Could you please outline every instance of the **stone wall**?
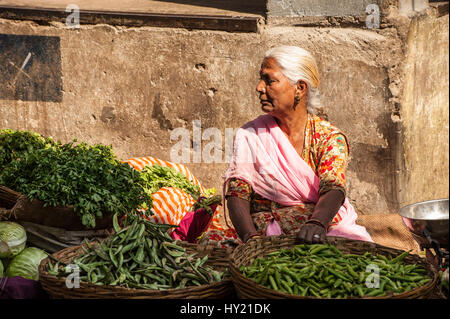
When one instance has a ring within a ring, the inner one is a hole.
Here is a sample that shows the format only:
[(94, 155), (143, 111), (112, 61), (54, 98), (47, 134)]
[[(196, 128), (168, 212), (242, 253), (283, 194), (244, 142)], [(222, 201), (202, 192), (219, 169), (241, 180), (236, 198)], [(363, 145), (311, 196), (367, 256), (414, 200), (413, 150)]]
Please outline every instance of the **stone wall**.
[(367, 5), (374, 4), (381, 5), (382, 0), (342, 0), (338, 1), (328, 0), (268, 0), (267, 3), (268, 16), (279, 16), (283, 17), (288, 16), (308, 16), (306, 17), (315, 16), (361, 16), (365, 14)]
[[(402, 82), (400, 67), (404, 59), (404, 45), (398, 28), (390, 26), (379, 29), (278, 26), (265, 25), (256, 33), (235, 33), (216, 31), (147, 27), (117, 27), (109, 25), (82, 25), (80, 29), (67, 29), (63, 23), (55, 22), (43, 25), (30, 21), (0, 20), (0, 34), (33, 35), (57, 37), (59, 41), (60, 73), (62, 84), (60, 100), (36, 100), (0, 99), (0, 127), (33, 130), (66, 142), (74, 138), (92, 143), (112, 144), (119, 157), (125, 159), (140, 156), (152, 156), (170, 160), (170, 150), (178, 142), (169, 138), (175, 129), (184, 127), (193, 135), (193, 120), (201, 121), (202, 130), (212, 127), (217, 128), (224, 138), (226, 128), (237, 128), (261, 113), (255, 88), (262, 56), (268, 48), (282, 44), (298, 45), (310, 50), (317, 59), (321, 76), (320, 88), (325, 109), (330, 121), (344, 131), (349, 138), (351, 158), (348, 169), (348, 196), (360, 214), (391, 213), (398, 209), (396, 164), (399, 152), (399, 145), (396, 133)], [(185, 163), (206, 186), (221, 189), (223, 172), (228, 168), (222, 154), (223, 163), (191, 163)], [(19, 69), (28, 53), (23, 52), (19, 55), (9, 57)], [(60, 74), (56, 70), (52, 76)]]
[(407, 41), (407, 50), (405, 64), (405, 84), (402, 101), (403, 144), (402, 162), (400, 178), (399, 201), (400, 206), (422, 201), (449, 197), (449, 60), (449, 14), (439, 17), (433, 9), (428, 12), (414, 18), (411, 23)]

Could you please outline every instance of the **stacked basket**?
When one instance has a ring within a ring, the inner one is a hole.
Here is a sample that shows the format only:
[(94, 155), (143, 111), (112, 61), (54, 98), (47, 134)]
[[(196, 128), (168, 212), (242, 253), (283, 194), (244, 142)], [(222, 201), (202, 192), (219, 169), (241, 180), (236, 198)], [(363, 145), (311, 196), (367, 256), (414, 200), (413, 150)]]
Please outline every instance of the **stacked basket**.
[[(230, 277), (225, 277), (224, 280), (205, 285), (188, 287), (180, 289), (154, 290), (146, 289), (136, 289), (117, 286), (98, 285), (85, 282), (80, 282), (80, 288), (67, 288), (65, 277), (57, 277), (49, 274), (48, 269), (49, 258), (45, 258), (41, 263), (39, 269), (40, 281), (42, 286), (52, 298), (63, 299), (99, 299), (103, 298), (126, 299), (214, 299), (230, 298), (234, 296), (234, 288)], [(229, 266), (229, 258), (231, 251), (226, 249), (208, 245), (200, 245), (183, 242), (179, 244), (185, 248), (187, 254), (197, 253), (196, 257), (202, 257), (208, 254), (208, 259), (205, 264), (216, 270), (225, 271)], [(52, 255), (55, 258), (67, 264), (84, 252), (81, 245), (64, 249)]]
[[(238, 246), (234, 251), (231, 257), (230, 271), (232, 276), (232, 280), (239, 298), (250, 299), (280, 299), (284, 298), (297, 299), (318, 299), (315, 297), (306, 297), (290, 294), (280, 291), (269, 289), (244, 276), (240, 270), (241, 266), (250, 266), (256, 258), (265, 257), (270, 253), (278, 251), (281, 249), (290, 249), (299, 244), (296, 240), (295, 236), (283, 236), (277, 237), (271, 236), (251, 240), (245, 244)], [(438, 280), (438, 276), (433, 267), (422, 258), (416, 255), (409, 255), (402, 261), (406, 264), (416, 264), (425, 267), (431, 280), (424, 285), (406, 292), (394, 294), (390, 292), (384, 296), (372, 297), (362, 297), (365, 299), (418, 299), (425, 298), (431, 294)], [(349, 240), (344, 238), (334, 237), (328, 237), (327, 241), (335, 246), (344, 253), (361, 255), (367, 252), (378, 255), (388, 256), (389, 255), (393, 257), (400, 255), (403, 251), (368, 242)]]

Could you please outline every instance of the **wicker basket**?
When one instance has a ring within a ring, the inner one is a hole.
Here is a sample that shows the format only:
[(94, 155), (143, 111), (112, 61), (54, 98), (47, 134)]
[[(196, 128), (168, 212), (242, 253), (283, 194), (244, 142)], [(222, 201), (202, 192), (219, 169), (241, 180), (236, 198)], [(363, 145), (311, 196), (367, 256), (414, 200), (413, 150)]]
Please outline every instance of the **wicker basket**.
[(0, 206), (1, 208), (10, 209), (14, 206), (18, 199), (20, 198), (21, 194), (10, 189), (2, 185), (0, 185)]
[[(248, 266), (257, 258), (266, 256), (268, 253), (284, 249), (290, 249), (299, 243), (296, 240), (295, 236), (283, 236), (277, 237), (271, 236), (255, 239), (237, 247), (231, 255), (231, 260), (230, 271), (232, 276), (232, 280), (239, 298), (248, 299), (280, 299), (284, 298), (299, 299), (320, 299), (315, 297), (306, 297), (289, 294), (267, 288), (243, 276), (239, 269), (241, 265)], [(384, 296), (358, 298), (353, 296), (351, 299), (420, 299), (425, 298), (431, 294), (438, 280), (438, 275), (432, 266), (424, 259), (416, 255), (408, 255), (402, 262), (409, 264), (415, 263), (424, 266), (428, 271), (431, 280), (423, 286), (403, 293), (399, 293), (395, 294), (389, 293)], [(389, 255), (396, 256), (402, 253), (403, 251), (368, 242), (351, 240), (339, 237), (328, 237), (327, 241), (335, 246), (345, 253), (358, 254), (362, 254), (365, 252), (370, 252), (374, 254)]]
[[(83, 225), (79, 216), (74, 210), (74, 206), (69, 206), (45, 207), (43, 202), (37, 199), (29, 200), (25, 195), (10, 189), (6, 186), (0, 185), (0, 207), (3, 208), (0, 212), (0, 219), (13, 220), (32, 223), (49, 227), (60, 228), (70, 231), (84, 231), (88, 229)], [(104, 212), (101, 218), (96, 218), (96, 223), (95, 230), (112, 228), (112, 214)]]
[[(115, 286), (97, 285), (85, 282), (80, 282), (80, 287), (70, 289), (66, 287), (66, 277), (58, 277), (51, 275), (47, 272), (47, 266), (50, 258), (46, 258), (41, 263), (39, 267), (39, 279), (44, 290), (54, 299), (158, 299), (212, 299), (231, 298), (235, 297), (235, 293), (230, 276), (223, 281), (210, 284), (179, 289), (156, 290), (144, 289), (138, 289)], [(222, 271), (229, 267), (229, 259), (231, 250), (205, 245), (199, 245), (183, 242), (180, 245), (186, 248), (187, 253), (190, 254), (197, 252), (199, 257), (206, 255), (210, 256), (205, 264), (217, 270)], [(69, 263), (76, 257), (84, 252), (81, 246), (74, 246), (62, 250), (52, 255), (52, 256), (65, 263)]]

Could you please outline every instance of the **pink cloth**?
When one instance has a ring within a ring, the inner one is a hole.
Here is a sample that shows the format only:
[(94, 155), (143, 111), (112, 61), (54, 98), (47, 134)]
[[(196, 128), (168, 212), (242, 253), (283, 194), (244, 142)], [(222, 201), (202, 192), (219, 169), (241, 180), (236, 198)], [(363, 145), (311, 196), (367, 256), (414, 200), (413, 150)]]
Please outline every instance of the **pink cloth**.
[(272, 220), (269, 224), (266, 229), (266, 236), (278, 236), (282, 234), (282, 231), (278, 223), (275, 219), (272, 219)]
[[(304, 203), (317, 203), (319, 196), (319, 187), (320, 179), (306, 162), (302, 159), (271, 115), (262, 115), (246, 124), (237, 131), (234, 144), (233, 156), (228, 169), (224, 176), (225, 182), (231, 178), (243, 179), (251, 185), (254, 191), (263, 197), (286, 206), (292, 206)], [(357, 215), (347, 197), (338, 212), (342, 219), (338, 225), (332, 227), (326, 235), (344, 237), (351, 239), (373, 242), (365, 227), (355, 224)], [(278, 231), (275, 227), (271, 227), (268, 233), (277, 235)]]
[[(200, 208), (199, 210), (193, 211), (188, 212), (184, 215), (177, 228), (176, 227), (170, 235), (175, 240), (186, 241), (192, 243), (196, 243), (199, 236), (201, 236), (208, 228), (212, 221), (214, 215), (209, 214), (205, 208)], [(209, 206), (214, 213), (218, 205)]]

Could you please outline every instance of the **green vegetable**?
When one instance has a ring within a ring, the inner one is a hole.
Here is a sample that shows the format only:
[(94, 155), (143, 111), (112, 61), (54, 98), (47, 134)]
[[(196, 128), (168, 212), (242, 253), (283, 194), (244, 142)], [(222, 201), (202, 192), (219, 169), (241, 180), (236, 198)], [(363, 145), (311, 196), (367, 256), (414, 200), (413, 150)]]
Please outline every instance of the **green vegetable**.
[(207, 198), (208, 197), (215, 195), (217, 191), (216, 188), (212, 187), (214, 188), (205, 189), (204, 194)]
[(21, 131), (9, 129), (2, 129), (0, 132), (0, 172), (3, 167), (13, 161), (23, 157), (37, 149), (41, 149), (57, 144), (50, 138), (44, 138), (39, 134), (34, 132), (28, 131)]
[[(194, 184), (183, 174), (170, 167), (164, 167), (156, 164), (151, 166), (145, 166), (140, 173), (143, 180), (143, 188), (146, 194), (150, 196), (159, 190), (164, 187), (172, 187), (180, 189), (191, 195), (196, 202), (193, 207), (192, 210), (203, 208), (212, 215), (213, 213), (210, 207), (211, 205), (220, 204), (222, 200), (222, 196), (218, 195), (214, 195), (217, 190), (214, 188), (205, 190), (204, 198), (201, 194), (200, 187)], [(141, 205), (143, 209), (147, 210), (152, 207), (152, 199), (151, 199), (148, 206), (145, 204)]]
[(16, 223), (7, 221), (2, 221), (4, 222), (0, 222), (0, 258), (11, 258), (19, 254), (25, 247), (27, 238), (25, 229), (20, 225)]
[[(102, 218), (104, 213), (123, 215), (149, 202), (151, 198), (144, 190), (140, 172), (134, 169), (129, 165), (118, 160), (113, 152), (112, 147), (99, 144), (90, 146), (85, 143), (74, 145), (75, 141), (67, 144), (49, 143), (42, 147), (30, 147), (18, 157), (10, 149), (12, 145), (20, 150), (24, 147), (21, 143), (21, 135), (8, 135), (7, 151), (9, 150), (9, 157), (3, 156), (4, 163), (10, 158), (16, 158), (0, 169), (0, 184), (24, 194), (31, 200), (36, 198), (44, 202), (44, 206), (74, 206), (74, 210), (79, 216), (83, 225), (89, 228), (96, 226), (95, 218)], [(18, 141), (11, 140), (16, 137)], [(6, 142), (2, 140), (0, 144)]]
[[(136, 215), (127, 215), (122, 230), (118, 224), (115, 215), (113, 218), (115, 226), (115, 234), (99, 244), (92, 245), (86, 242), (85, 253), (72, 261), (80, 267), (80, 278), (85, 281), (101, 285), (118, 285), (129, 288), (150, 289), (164, 290), (164, 289), (203, 285), (222, 280), (224, 274), (204, 265), (208, 258), (207, 254), (202, 258), (194, 258), (196, 254), (187, 255), (185, 248), (180, 246), (167, 234), (167, 230), (177, 226), (155, 224)], [(66, 276), (71, 272), (50, 262), (48, 271), (53, 275)]]
[(6, 271), (7, 277), (11, 277), (20, 276), (27, 279), (35, 280), (39, 280), (39, 275), (38, 268), (42, 260), (47, 257), (47, 253), (40, 249), (34, 247), (30, 247), (23, 250), (20, 254), (13, 258), (8, 267)]
[[(157, 164), (150, 166), (145, 166), (141, 171), (141, 175), (143, 182), (142, 187), (146, 194), (150, 196), (159, 190), (164, 187), (173, 187), (178, 188), (184, 191), (192, 196), (196, 201), (200, 195), (200, 190), (199, 186), (195, 185), (187, 179), (187, 177), (183, 174), (170, 167), (163, 167)], [(150, 200), (149, 206), (143, 206), (144, 209), (151, 208), (152, 206), (152, 200)]]
[[(244, 276), (253, 280), (257, 283), (270, 289), (279, 290), (289, 294), (322, 298), (372, 297), (383, 296), (389, 293), (402, 293), (423, 285), (430, 281), (427, 270), (421, 266), (415, 264), (403, 265), (403, 260), (410, 252), (405, 252), (394, 258), (389, 258), (379, 255), (373, 255), (368, 252), (361, 255), (345, 254), (336, 247), (330, 244), (314, 245), (304, 245), (296, 245), (293, 249), (282, 249), (268, 254), (263, 258), (256, 258), (250, 266), (241, 266), (240, 270)], [(372, 288), (366, 285), (366, 279), (372, 273), (366, 269), (367, 265), (376, 265), (380, 271), (379, 286)]]
[(214, 195), (207, 198), (203, 197), (200, 197), (194, 205), (192, 209), (194, 211), (203, 208), (211, 215), (214, 213), (211, 208), (212, 205), (216, 205), (221, 203), (222, 201), (222, 196), (220, 195)]
[(4, 266), (1, 260), (0, 261), (0, 278), (3, 277), (4, 270)]

